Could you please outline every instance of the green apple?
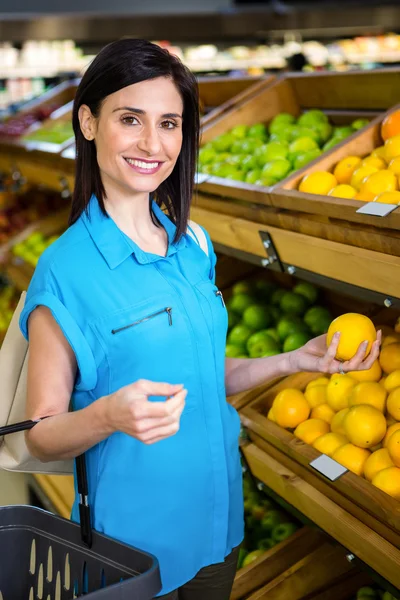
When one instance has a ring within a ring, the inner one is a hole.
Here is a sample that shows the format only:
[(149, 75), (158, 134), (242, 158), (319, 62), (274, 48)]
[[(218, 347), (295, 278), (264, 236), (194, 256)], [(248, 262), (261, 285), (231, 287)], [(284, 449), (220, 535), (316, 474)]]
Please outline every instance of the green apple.
[(329, 140), (332, 135), (333, 131), (333, 128), (331, 124), (327, 122), (320, 122), (313, 125), (312, 129), (318, 132), (320, 139), (321, 143), (325, 143)]
[(324, 122), (322, 123), (327, 123), (328, 119), (327, 115), (320, 110), (316, 109), (312, 109), (303, 113), (299, 118), (297, 122), (298, 125), (306, 127), (311, 127), (317, 123)]
[(244, 311), (243, 316), (243, 322), (247, 325), (254, 330), (259, 330), (264, 329), (270, 325), (272, 320), (268, 308), (263, 305), (255, 304), (250, 306)]
[(244, 157), (241, 163), (241, 168), (245, 171), (247, 172), (252, 170), (257, 169), (258, 163), (257, 158), (252, 155), (246, 155), (248, 156)]
[(215, 161), (216, 153), (215, 149), (211, 146), (207, 144), (206, 146), (202, 147), (199, 151), (199, 161), (201, 165), (203, 165), (211, 163)]
[(243, 353), (243, 347), (245, 347), (249, 338), (250, 338), (253, 333), (253, 330), (243, 324), (239, 324), (234, 326), (230, 332), (228, 338), (228, 345), (234, 345), (238, 346), (242, 348), (241, 353)]
[(283, 541), (291, 536), (297, 531), (298, 527), (293, 523), (281, 523), (274, 527), (272, 530), (271, 538), (276, 542), (279, 543)]
[(264, 550), (262, 550), (258, 549), (249, 553), (244, 559), (242, 565), (243, 568), (249, 565), (255, 561), (261, 556), (264, 554)]
[(285, 294), (287, 290), (283, 288), (278, 288), (272, 293), (271, 298), (270, 300), (272, 305), (277, 306), (279, 306), (282, 298), (284, 294)]
[(368, 586), (364, 586), (357, 591), (357, 600), (359, 600), (359, 598), (365, 598), (376, 599), (377, 597), (377, 593), (373, 588)]
[(360, 118), (352, 122), (351, 127), (355, 130), (357, 131), (361, 129), (369, 124), (369, 120)]
[(257, 545), (258, 549), (262, 550), (267, 551), (276, 545), (276, 542), (271, 538), (262, 538), (258, 543)]
[(261, 526), (264, 531), (269, 532), (273, 530), (276, 526), (284, 522), (285, 518), (281, 511), (277, 510), (270, 510), (263, 518), (261, 522)]
[[(259, 358), (267, 356), (271, 356), (279, 353), (279, 348), (277, 342), (272, 338), (266, 334), (260, 336), (257, 340), (253, 339), (256, 334), (255, 334), (249, 338), (248, 344), (247, 346), (250, 358)], [(250, 339), (252, 344), (249, 344)], [(258, 332), (260, 334), (264, 332)]]
[(229, 151), (235, 139), (230, 133), (226, 133), (219, 136), (212, 141), (212, 143), (213, 147), (216, 151), (221, 152)]
[(308, 151), (318, 149), (318, 145), (315, 140), (311, 137), (300, 137), (295, 140), (289, 145), (289, 156), (288, 154), (289, 159), (294, 159), (300, 153), (304, 153)]
[(257, 123), (249, 127), (247, 134), (248, 137), (254, 137), (264, 139), (267, 137), (267, 131), (266, 126), (262, 123)]
[(246, 549), (242, 548), (240, 548), (239, 553), (237, 566), (237, 570), (238, 570), (243, 567), (243, 563), (248, 554), (248, 552)]
[(288, 149), (287, 145), (279, 142), (270, 142), (269, 144), (262, 146), (263, 150), (262, 155), (258, 157), (260, 164), (265, 163), (279, 159), (286, 159), (288, 153)]
[(228, 358), (240, 358), (244, 351), (244, 348), (238, 345), (231, 344), (227, 344), (225, 350), (225, 356)]
[(266, 163), (262, 170), (262, 177), (271, 177), (278, 180), (278, 181), (284, 179), (291, 169), (291, 165), (290, 161), (285, 158), (280, 158)]
[(297, 316), (293, 315), (288, 315), (283, 317), (278, 321), (277, 326), (277, 330), (279, 337), (282, 342), (290, 335), (296, 333), (303, 332), (307, 333), (308, 331), (307, 327), (303, 321)]
[(233, 296), (241, 294), (251, 295), (253, 291), (253, 283), (247, 280), (242, 280), (237, 282), (232, 286), (232, 292)]
[(297, 332), (299, 333), (290, 334), (285, 340), (283, 346), (283, 352), (291, 352), (305, 345), (310, 339), (310, 335), (305, 332)]
[(304, 322), (311, 328), (313, 324), (319, 321), (324, 320), (332, 320), (332, 316), (328, 309), (324, 307), (320, 306), (314, 306), (307, 310), (304, 316)]
[(307, 309), (309, 305), (307, 301), (304, 296), (295, 293), (288, 290), (281, 298), (280, 307), (283, 312), (294, 315), (300, 315), (304, 314)]
[(318, 289), (313, 284), (304, 281), (297, 283), (293, 289), (293, 293), (299, 294), (306, 298), (310, 304), (314, 304), (318, 297)]
[(241, 292), (233, 295), (230, 299), (228, 303), (228, 309), (240, 315), (242, 315), (246, 309), (250, 306), (255, 303), (253, 296), (249, 293), (245, 293)]
[(244, 125), (238, 125), (233, 128), (232, 128), (230, 132), (232, 136), (236, 139), (245, 139), (249, 133), (248, 127)]
[(257, 183), (261, 176), (261, 169), (256, 168), (249, 171), (246, 175), (246, 180), (245, 178), (246, 183), (255, 184)]
[[(294, 171), (302, 168), (320, 156), (322, 152), (319, 148), (315, 148), (317, 149), (307, 151), (307, 152), (297, 154), (293, 160)], [(290, 173), (286, 176), (290, 176)]]

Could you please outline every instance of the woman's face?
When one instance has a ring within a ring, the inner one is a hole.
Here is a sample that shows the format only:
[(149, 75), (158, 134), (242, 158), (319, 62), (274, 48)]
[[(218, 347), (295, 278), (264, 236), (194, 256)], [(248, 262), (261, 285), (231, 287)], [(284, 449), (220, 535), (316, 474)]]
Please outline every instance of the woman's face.
[(171, 173), (177, 161), (182, 145), (182, 122), (183, 104), (182, 99), (174, 83), (168, 78), (161, 77), (153, 80), (148, 80), (128, 86), (108, 96), (103, 103), (97, 119), (92, 116), (87, 106), (81, 106), (79, 115), (82, 131), (86, 138), (95, 140), (99, 168), (106, 191), (116, 187), (130, 193), (148, 193), (154, 191)]

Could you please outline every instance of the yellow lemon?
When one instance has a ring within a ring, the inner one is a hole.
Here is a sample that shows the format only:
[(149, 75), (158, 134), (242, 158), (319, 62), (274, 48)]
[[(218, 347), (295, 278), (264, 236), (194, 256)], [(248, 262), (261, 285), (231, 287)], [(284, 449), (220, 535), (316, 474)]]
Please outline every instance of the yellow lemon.
[(386, 420), (382, 412), (370, 405), (361, 404), (351, 407), (343, 422), (345, 433), (351, 443), (361, 448), (369, 448), (374, 446), (383, 440), (387, 430), (387, 425)]
[(371, 482), (374, 478), (377, 473), (382, 470), (389, 467), (394, 466), (393, 462), (390, 457), (388, 450), (385, 448), (381, 448), (371, 454), (366, 461), (364, 465), (364, 475), (367, 480)]
[(385, 148), (385, 152), (386, 160), (389, 164), (392, 159), (393, 159), (399, 156), (400, 156), (400, 135), (398, 135), (390, 138), (386, 141), (384, 146)]
[(378, 169), (376, 167), (368, 166), (363, 166), (356, 169), (353, 174), (351, 178), (350, 185), (359, 191), (362, 183), (365, 178), (374, 173), (378, 172)]
[(383, 413), (385, 413), (387, 392), (378, 382), (359, 382), (352, 390), (349, 399), (349, 407), (364, 404), (373, 406)]
[(344, 445), (348, 443), (347, 438), (343, 435), (338, 433), (330, 432), (318, 437), (313, 444), (313, 447), (322, 453), (327, 455), (331, 457), (337, 449)]
[(323, 195), (327, 195), (331, 189), (337, 186), (337, 181), (335, 177), (331, 173), (324, 171), (319, 172), (315, 172), (305, 176), (299, 186), (299, 191), (307, 193)]
[(345, 435), (345, 431), (343, 423), (344, 419), (347, 414), (349, 410), (349, 408), (345, 408), (336, 413), (333, 418), (331, 422), (331, 431), (334, 433)]
[(360, 193), (371, 201), (373, 201), (376, 197), (385, 192), (395, 192), (398, 188), (398, 181), (396, 175), (392, 172), (388, 170), (380, 170), (370, 175), (364, 180), (362, 182), (360, 188)]
[[(385, 447), (386, 449), (388, 441), (392, 434), (400, 429), (400, 422), (395, 421), (395, 422), (389, 425), (385, 436), (382, 442), (384, 448)], [(387, 422), (388, 424), (388, 419)]]
[(333, 453), (332, 458), (339, 463), (357, 475), (362, 476), (365, 463), (371, 453), (366, 449), (358, 447), (350, 443), (341, 446)]
[(335, 413), (332, 409), (328, 404), (320, 404), (312, 409), (311, 414), (311, 418), (320, 419), (324, 420), (326, 423), (330, 424), (335, 414)]
[(327, 395), (327, 404), (331, 407), (333, 411), (337, 412), (349, 406), (349, 400), (352, 389), (357, 385), (357, 381), (348, 375), (343, 375), (339, 377), (331, 380), (327, 387), (326, 393)]
[(327, 385), (329, 382), (329, 378), (325, 377), (319, 377), (309, 382), (306, 388), (306, 391), (312, 388), (313, 387), (323, 385)]
[(339, 184), (350, 184), (351, 178), (356, 168), (361, 165), (362, 159), (357, 156), (348, 156), (337, 163), (333, 173), (336, 179)]
[(386, 163), (386, 150), (384, 146), (380, 146), (373, 150), (370, 156), (373, 157), (378, 157), (385, 161)]
[(282, 427), (287, 428), (295, 428), (309, 417), (310, 412), (310, 408), (301, 390), (288, 388), (278, 393), (273, 403), (273, 413), (276, 423)]
[(382, 374), (382, 370), (380, 364), (378, 360), (376, 360), (370, 369), (357, 371), (351, 371), (347, 373), (350, 376), (358, 381), (371, 381), (378, 382), (381, 378)]
[(316, 439), (324, 434), (329, 432), (329, 425), (325, 420), (319, 419), (311, 418), (299, 424), (295, 430), (294, 435), (306, 443), (312, 445)]
[(387, 392), (391, 392), (393, 390), (398, 387), (400, 387), (400, 369), (397, 369), (388, 375), (384, 383), (384, 387)]
[(386, 191), (376, 196), (373, 200), (373, 202), (396, 205), (400, 203), (400, 192), (398, 191)]
[(387, 168), (393, 172), (396, 176), (399, 176), (400, 174), (400, 157), (397, 157), (390, 161), (390, 162)]
[(379, 170), (386, 169), (386, 161), (381, 158), (377, 156), (370, 156), (361, 161), (361, 166), (370, 166), (375, 167)]
[(304, 394), (307, 401), (311, 408), (313, 408), (321, 404), (326, 404), (326, 391), (327, 385), (320, 385), (318, 386), (314, 386), (305, 390)]
[(352, 199), (356, 196), (357, 192), (357, 190), (351, 186), (347, 184), (341, 184), (330, 190), (331, 191), (327, 194), (330, 196), (339, 198)]
[(400, 501), (400, 468), (396, 467), (389, 467), (389, 468), (382, 470), (377, 473), (371, 483), (376, 487), (382, 490), (382, 491)]

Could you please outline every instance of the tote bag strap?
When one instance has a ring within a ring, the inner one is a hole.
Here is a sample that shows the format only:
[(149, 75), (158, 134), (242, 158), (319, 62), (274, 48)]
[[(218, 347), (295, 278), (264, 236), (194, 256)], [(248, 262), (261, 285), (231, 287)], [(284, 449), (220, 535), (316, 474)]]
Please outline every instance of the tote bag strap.
[(188, 227), (187, 232), (192, 238), (197, 243), (207, 256), (209, 256), (208, 245), (207, 239), (205, 234), (202, 228), (194, 221), (190, 220), (188, 223)]

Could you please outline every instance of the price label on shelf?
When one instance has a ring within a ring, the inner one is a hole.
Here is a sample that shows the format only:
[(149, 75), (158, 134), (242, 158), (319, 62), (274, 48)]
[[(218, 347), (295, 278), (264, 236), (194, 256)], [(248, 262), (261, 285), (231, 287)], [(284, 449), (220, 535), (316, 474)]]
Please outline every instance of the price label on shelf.
[(376, 202), (369, 202), (365, 204), (360, 208), (356, 211), (357, 213), (375, 216), (385, 217), (397, 208), (398, 208), (398, 205), (387, 204)]
[(310, 466), (326, 477), (331, 481), (335, 481), (345, 473), (348, 471), (347, 469), (328, 456), (323, 454), (316, 459), (310, 462)]

